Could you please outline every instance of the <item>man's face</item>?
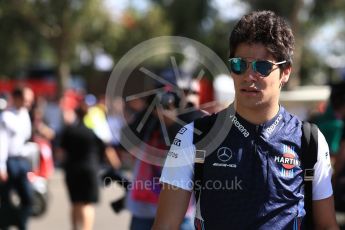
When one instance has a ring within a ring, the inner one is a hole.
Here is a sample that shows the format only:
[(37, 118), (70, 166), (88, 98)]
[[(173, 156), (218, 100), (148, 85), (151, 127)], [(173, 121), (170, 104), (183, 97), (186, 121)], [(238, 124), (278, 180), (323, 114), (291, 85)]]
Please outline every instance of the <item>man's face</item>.
[(263, 44), (252, 44), (242, 43), (236, 48), (235, 56), (244, 59), (249, 62), (247, 70), (242, 74), (236, 74), (232, 72), (231, 74), (234, 80), (236, 96), (236, 103), (237, 109), (264, 109), (270, 106), (274, 106), (278, 105), (281, 85), (287, 82), (291, 69), (291, 67), (283, 71), (279, 69), (279, 65), (273, 65), (271, 73), (266, 77), (259, 74), (252, 69), (252, 61), (259, 60), (267, 60), (275, 63), (282, 60), (275, 60), (271, 54), (267, 50)]
[(24, 98), (20, 97), (13, 97), (13, 104), (15, 108), (19, 109), (23, 107), (24, 105)]
[(29, 88), (25, 88), (24, 91), (24, 106), (29, 110), (30, 110), (33, 104), (34, 100), (34, 95), (33, 91)]

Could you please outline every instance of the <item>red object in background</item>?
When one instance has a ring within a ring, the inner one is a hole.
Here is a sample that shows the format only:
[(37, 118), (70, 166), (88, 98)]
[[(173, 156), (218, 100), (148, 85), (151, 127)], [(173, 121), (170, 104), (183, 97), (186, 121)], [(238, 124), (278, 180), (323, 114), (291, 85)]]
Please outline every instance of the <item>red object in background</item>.
[(200, 104), (200, 105), (205, 104), (209, 102), (212, 102), (214, 99), (213, 83), (209, 80), (205, 78), (204, 78), (199, 81), (200, 88), (199, 96)]
[(157, 204), (159, 199), (159, 195), (161, 190), (161, 184), (157, 182), (160, 176), (162, 168), (161, 166), (153, 165), (145, 161), (149, 159), (148, 155), (162, 157), (161, 154), (165, 153), (166, 146), (162, 137), (159, 130), (152, 131), (152, 133), (147, 145), (157, 149), (157, 152), (150, 150), (150, 153), (143, 151), (144, 155), (144, 159), (139, 161), (138, 172), (133, 183), (134, 185), (132, 190), (131, 195), (134, 200), (153, 204)]
[(53, 174), (54, 170), (54, 166), (53, 157), (51, 143), (43, 138), (38, 137), (34, 137), (34, 142), (38, 144), (40, 150), (39, 163), (39, 167), (36, 169), (34, 169), (34, 173), (37, 175), (47, 179)]
[(317, 107), (317, 111), (320, 113), (325, 113), (327, 109), (327, 102), (325, 101), (321, 101), (323, 102), (318, 103)]
[(60, 101), (60, 107), (64, 110), (73, 110), (77, 108), (79, 106), (83, 99), (83, 96), (78, 92), (72, 89), (70, 89), (65, 91), (63, 96)]
[(131, 29), (135, 29), (133, 28), (137, 25), (135, 17), (130, 13), (129, 12), (125, 12), (127, 13), (123, 14), (122, 19), (122, 26), (123, 24), (126, 28)]
[(57, 91), (57, 85), (55, 81), (45, 80), (36, 80), (31, 79), (27, 80), (0, 80), (0, 92), (5, 92), (10, 93), (13, 89), (14, 87), (21, 86), (26, 86), (32, 89), (36, 97), (37, 96), (49, 96), (53, 97), (56, 95)]

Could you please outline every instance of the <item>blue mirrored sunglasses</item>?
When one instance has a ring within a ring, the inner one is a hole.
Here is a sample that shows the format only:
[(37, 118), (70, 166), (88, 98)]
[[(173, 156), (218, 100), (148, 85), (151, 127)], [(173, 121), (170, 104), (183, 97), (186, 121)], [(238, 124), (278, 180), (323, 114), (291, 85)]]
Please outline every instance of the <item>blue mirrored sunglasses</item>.
[(262, 60), (246, 61), (245, 59), (239, 58), (232, 58), (228, 60), (230, 65), (230, 70), (236, 74), (240, 75), (244, 73), (248, 69), (250, 62), (254, 72), (256, 72), (265, 77), (266, 77), (273, 71), (272, 67), (274, 66), (272, 65), (278, 65), (283, 64), (287, 62), (286, 60), (279, 62), (275, 62), (277, 63), (267, 60)]

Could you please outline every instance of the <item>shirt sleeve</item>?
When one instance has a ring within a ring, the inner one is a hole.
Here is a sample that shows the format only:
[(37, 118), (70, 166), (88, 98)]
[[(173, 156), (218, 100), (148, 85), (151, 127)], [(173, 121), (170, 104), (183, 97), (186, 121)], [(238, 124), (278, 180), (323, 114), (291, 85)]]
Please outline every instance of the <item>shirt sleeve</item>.
[(330, 159), (329, 148), (324, 136), (319, 130), (318, 133), (318, 152), (317, 161), (314, 167), (315, 175), (314, 174), (313, 187), (313, 200), (319, 200), (324, 199), (330, 197), (333, 193), (331, 181), (332, 173), (333, 172)]
[(20, 126), (13, 112), (8, 111), (4, 111), (6, 112), (3, 112), (3, 118), (2, 116), (3, 122), (7, 130), (12, 134), (16, 133), (18, 129)]
[(194, 160), (195, 158), (195, 147), (193, 143), (193, 134), (194, 124), (190, 123), (179, 130), (168, 153), (161, 175), (160, 182), (170, 184), (185, 190), (192, 191), (193, 189)]
[(0, 172), (6, 172), (7, 170), (6, 164), (8, 156), (8, 133), (4, 125), (2, 124), (0, 124)]

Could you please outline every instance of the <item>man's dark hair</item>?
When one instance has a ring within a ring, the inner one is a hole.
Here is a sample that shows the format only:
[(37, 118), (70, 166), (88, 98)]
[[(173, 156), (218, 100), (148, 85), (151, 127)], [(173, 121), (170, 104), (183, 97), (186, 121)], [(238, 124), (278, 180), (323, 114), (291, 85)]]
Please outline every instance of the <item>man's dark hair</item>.
[(86, 116), (87, 112), (88, 109), (86, 104), (84, 103), (83, 103), (79, 105), (75, 110), (76, 115), (80, 122), (81, 121), (82, 121), (85, 116)]
[(13, 98), (24, 99), (24, 88), (22, 87), (16, 87), (12, 90), (11, 94)]
[(283, 69), (290, 65), (291, 67), (294, 47), (294, 37), (291, 29), (287, 22), (281, 17), (277, 16), (274, 12), (270, 11), (255, 11), (242, 17), (233, 30), (230, 36), (229, 42), (230, 46), (230, 58), (233, 58), (237, 48), (239, 44), (244, 43), (252, 44), (257, 43), (263, 44), (278, 62), (286, 60), (287, 63), (279, 66)]
[(332, 83), (331, 88), (330, 101), (331, 105), (333, 108), (333, 109), (337, 110), (345, 106), (345, 92), (344, 90), (345, 86), (345, 82), (339, 82), (341, 83), (333, 84)]

